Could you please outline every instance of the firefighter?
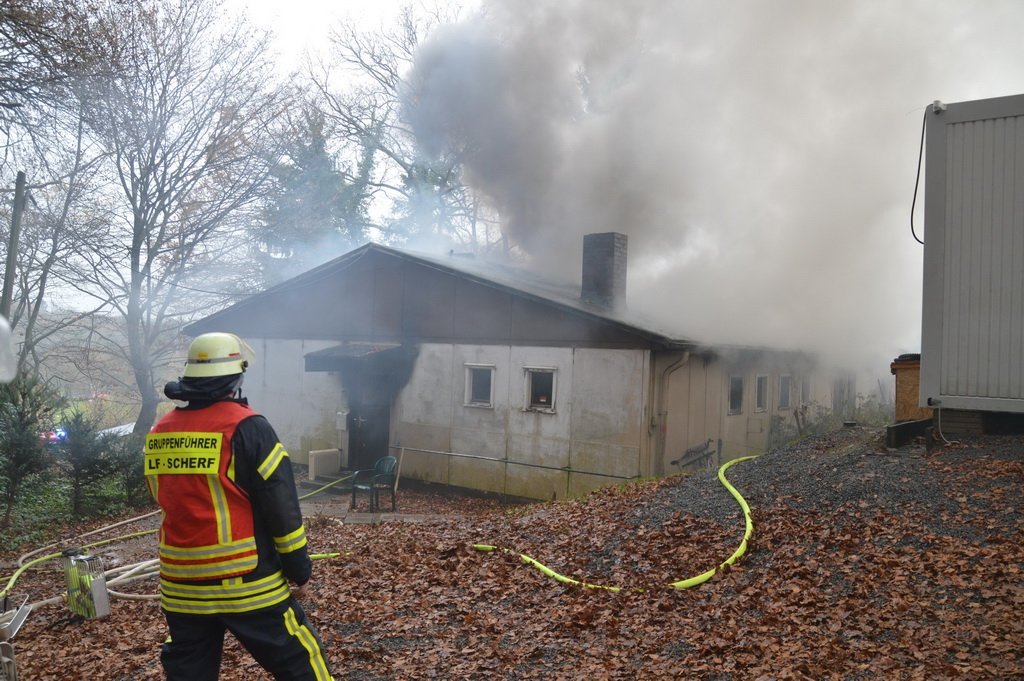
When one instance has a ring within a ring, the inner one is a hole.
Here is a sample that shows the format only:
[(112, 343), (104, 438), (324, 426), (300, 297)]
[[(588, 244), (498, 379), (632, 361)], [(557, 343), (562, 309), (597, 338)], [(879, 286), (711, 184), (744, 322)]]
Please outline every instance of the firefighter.
[(326, 681), (331, 679), (320, 642), (296, 598), (305, 596), (313, 570), (289, 457), (268, 421), (249, 407), (239, 388), (252, 355), (251, 348), (232, 333), (208, 333), (196, 337), (189, 348), (183, 377), (164, 386), (166, 397), (188, 403), (162, 417), (146, 438), (144, 466), (149, 489), (163, 511), (159, 545), (161, 605), (170, 631), (160, 656), (168, 681), (214, 681), (218, 678), (225, 630), (230, 631), (276, 680)]

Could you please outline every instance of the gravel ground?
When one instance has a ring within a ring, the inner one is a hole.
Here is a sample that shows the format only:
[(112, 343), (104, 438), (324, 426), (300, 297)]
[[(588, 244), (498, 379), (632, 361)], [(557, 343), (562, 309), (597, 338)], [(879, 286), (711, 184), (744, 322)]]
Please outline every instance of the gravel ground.
[[(902, 509), (909, 513), (929, 517), (933, 532), (979, 542), (986, 539), (978, 524), (989, 515), (1003, 516), (1009, 526), (1019, 521), (1024, 499), (1019, 470), (1008, 465), (1004, 475), (976, 477), (971, 484), (999, 490), (1004, 506), (972, 505), (959, 490), (950, 486), (952, 468), (987, 462), (1024, 463), (1024, 438), (987, 436), (961, 440), (954, 445), (929, 454), (920, 443), (893, 450), (885, 448), (882, 431), (857, 427), (845, 429), (770, 451), (752, 461), (735, 464), (726, 473), (727, 478), (740, 492), (757, 515), (757, 509), (781, 506), (806, 514), (833, 513), (838, 507), (866, 511), (873, 508)], [(661, 487), (630, 520), (636, 526), (661, 522), (680, 510), (733, 528), (741, 514), (737, 504), (718, 482), (716, 472), (691, 475), (677, 485)]]
[[(1018, 613), (1024, 604), (1024, 438), (1007, 436), (970, 437), (930, 453), (920, 442), (893, 450), (886, 449), (882, 430), (854, 427), (792, 444), (730, 467), (725, 476), (751, 506), (756, 531), (748, 552), (729, 574), (679, 599), (689, 602), (689, 615), (677, 615), (682, 630), (636, 662), (638, 678), (672, 678), (672, 669), (687, 669), (692, 678), (741, 680), (750, 678), (911, 679), (1024, 679), (1024, 621)], [(585, 503), (590, 515), (575, 515), (567, 527), (559, 526), (540, 507), (496, 532), (504, 541), (566, 575), (593, 583), (648, 588), (710, 569), (736, 547), (743, 527), (742, 510), (712, 472), (668, 479), (644, 488), (622, 514), (621, 491), (599, 492)], [(568, 669), (554, 665), (562, 678), (572, 678)]]

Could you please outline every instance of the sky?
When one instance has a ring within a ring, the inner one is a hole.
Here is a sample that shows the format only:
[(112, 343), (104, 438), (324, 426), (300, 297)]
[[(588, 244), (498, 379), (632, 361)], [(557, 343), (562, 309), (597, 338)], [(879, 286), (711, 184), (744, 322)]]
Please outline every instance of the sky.
[[(411, 75), (416, 97), (405, 112), (424, 149), (439, 151), (454, 145), (467, 148), (466, 179), (500, 209), (508, 236), (533, 256), (534, 267), (567, 279), (578, 278), (582, 234), (615, 230), (629, 235), (629, 306), (684, 337), (704, 341), (810, 349), (841, 361), (876, 367), (885, 375), (894, 356), (920, 349), (922, 249), (909, 232), (922, 114), (933, 100), (951, 102), (1024, 93), (1024, 3), (1014, 0), (725, 0), (721, 2), (646, 0), (479, 0), (480, 12), (432, 34), (423, 44)], [(386, 19), (401, 3), (315, 3), (310, 0), (260, 5), (251, 0), (253, 23), (271, 22), (288, 50), (316, 38), (337, 16), (335, 7), (362, 8), (367, 27)], [(919, 196), (915, 224), (922, 235), (923, 213)]]
[(404, 5), (421, 6), (421, 0), (225, 0), (225, 4), (231, 13), (236, 12), (246, 17), (254, 26), (272, 31), (275, 37), (273, 44), (281, 56), (284, 70), (291, 70), (301, 66), (307, 53), (323, 52), (328, 48), (330, 31), (335, 27), (344, 23), (353, 23), (368, 31), (375, 30), (393, 20)]

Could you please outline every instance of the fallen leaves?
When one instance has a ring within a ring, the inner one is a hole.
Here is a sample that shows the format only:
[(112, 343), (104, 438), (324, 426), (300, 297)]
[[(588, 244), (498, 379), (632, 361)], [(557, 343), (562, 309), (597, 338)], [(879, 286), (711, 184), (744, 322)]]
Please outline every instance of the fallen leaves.
[[(460, 508), (458, 499), (430, 500), (451, 515), (428, 522), (371, 526), (317, 523), (309, 528), (315, 550), (345, 550), (349, 555), (316, 563), (312, 598), (303, 605), (323, 640), (336, 677), (370, 679), (635, 679), (722, 678), (762, 679), (957, 678), (1021, 678), (1024, 632), (1018, 612), (1024, 604), (1021, 482), (1024, 478), (1021, 440), (995, 440), (998, 456), (978, 456), (987, 444), (930, 457), (865, 457), (848, 442), (825, 439), (774, 458), (739, 464), (733, 483), (753, 507), (755, 538), (744, 560), (695, 590), (672, 590), (664, 584), (713, 568), (734, 550), (743, 533), (742, 514), (715, 479), (679, 478), (602, 491), (583, 500), (534, 505), (520, 510)], [(58, 606), (35, 611), (16, 641), (19, 666), (25, 679), (161, 679), (158, 655), (165, 628), (156, 603), (115, 601), (111, 617), (98, 621), (73, 620)], [(511, 547), (576, 580), (632, 587), (619, 593), (562, 585), (502, 552), (480, 553), (468, 547), (476, 541)], [(235, 641), (228, 642), (221, 679), (231, 681), (267, 679)], [(29, 588), (40, 589), (50, 575), (35, 574)], [(939, 494), (917, 488), (930, 480)]]

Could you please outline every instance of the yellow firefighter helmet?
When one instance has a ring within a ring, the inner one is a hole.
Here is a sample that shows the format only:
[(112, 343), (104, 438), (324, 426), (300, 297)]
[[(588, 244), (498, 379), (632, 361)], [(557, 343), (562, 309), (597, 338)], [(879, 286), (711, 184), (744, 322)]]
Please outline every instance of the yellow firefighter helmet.
[(201, 334), (193, 340), (189, 347), (184, 374), (185, 378), (200, 378), (235, 375), (243, 373), (255, 355), (250, 346), (234, 334), (218, 332)]

